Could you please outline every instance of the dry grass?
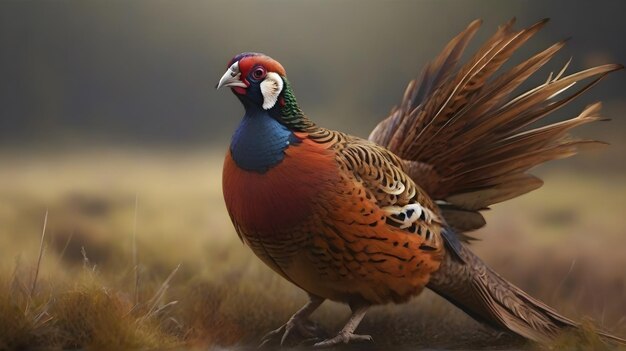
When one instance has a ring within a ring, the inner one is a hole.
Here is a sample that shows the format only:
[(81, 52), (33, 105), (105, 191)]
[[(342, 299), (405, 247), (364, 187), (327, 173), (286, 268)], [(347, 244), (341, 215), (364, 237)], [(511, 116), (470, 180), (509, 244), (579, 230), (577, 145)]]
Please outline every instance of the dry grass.
[(176, 335), (166, 325), (168, 321), (161, 316), (148, 314), (144, 306), (134, 306), (128, 296), (117, 289), (108, 288), (92, 267), (85, 267), (82, 271), (67, 275), (59, 273), (54, 275), (53, 279), (40, 282), (41, 287), (31, 294), (22, 278), (29, 277), (29, 271), (19, 268), (10, 279), (3, 275), (0, 282), (0, 349), (63, 348), (123, 349), (136, 348), (156, 348), (172, 346), (178, 342)]
[[(243, 348), (256, 344), (263, 333), (280, 325), (305, 301), (306, 296), (264, 267), (236, 238), (221, 200), (221, 155), (204, 152), (160, 154), (127, 151), (123, 153), (96, 151), (66, 155), (0, 154), (0, 163), (12, 165), (0, 170), (0, 349), (31, 348), (37, 347), (110, 349), (221, 346)], [(478, 253), (507, 278), (572, 317), (593, 319), (581, 334), (565, 336), (554, 344), (553, 349), (586, 349), (602, 346), (592, 332), (595, 325), (626, 336), (626, 257), (624, 251), (626, 192), (625, 175), (593, 175), (544, 172), (547, 185), (541, 190), (510, 203), (499, 205), (488, 215), (489, 227), (477, 234), (484, 240), (474, 245)], [(387, 349), (391, 346), (493, 349), (528, 347), (515, 338), (483, 328), (434, 294), (426, 293), (406, 305), (377, 307), (366, 317), (359, 331), (372, 334), (376, 343), (371, 349)], [(313, 317), (330, 332), (337, 330), (348, 315), (347, 307), (327, 302)], [(47, 208), (49, 216), (41, 251), (42, 223)], [(41, 265), (36, 264), (42, 252)]]

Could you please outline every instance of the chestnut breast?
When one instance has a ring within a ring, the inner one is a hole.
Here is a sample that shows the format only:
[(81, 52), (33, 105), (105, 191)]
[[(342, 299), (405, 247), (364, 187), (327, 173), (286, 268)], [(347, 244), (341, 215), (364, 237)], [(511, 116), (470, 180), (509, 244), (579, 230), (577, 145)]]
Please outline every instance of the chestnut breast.
[(304, 137), (300, 143), (295, 143), (283, 150), (284, 158), (277, 164), (262, 173), (243, 169), (236, 163), (230, 151), (226, 154), (223, 171), (223, 191), (226, 205), (232, 220), (245, 232), (253, 232), (259, 234), (270, 235), (275, 231), (296, 226), (311, 215), (316, 198), (328, 187), (335, 183), (338, 177), (337, 166), (333, 152), (316, 143), (309, 140)]

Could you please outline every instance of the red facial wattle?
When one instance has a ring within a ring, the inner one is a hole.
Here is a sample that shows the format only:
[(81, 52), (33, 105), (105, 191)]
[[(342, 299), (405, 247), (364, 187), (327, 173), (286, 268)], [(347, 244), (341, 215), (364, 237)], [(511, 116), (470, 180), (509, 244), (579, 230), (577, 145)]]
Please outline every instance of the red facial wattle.
[[(246, 93), (246, 88), (240, 87), (232, 87), (231, 89), (237, 94), (241, 95), (245, 95)], [(244, 78), (243, 82), (247, 85), (249, 86), (249, 84)]]

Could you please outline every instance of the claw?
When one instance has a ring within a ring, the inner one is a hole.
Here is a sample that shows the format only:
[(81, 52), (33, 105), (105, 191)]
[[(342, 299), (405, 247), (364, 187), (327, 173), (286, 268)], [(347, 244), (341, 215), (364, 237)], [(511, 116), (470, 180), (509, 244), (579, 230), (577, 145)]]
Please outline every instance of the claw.
[[(285, 325), (285, 330), (281, 338), (280, 342), (280, 346), (283, 346), (288, 337), (294, 329), (296, 322), (293, 321), (293, 319), (292, 317)], [(299, 330), (302, 328), (298, 328)]]
[(292, 337), (296, 337), (305, 338), (304, 342), (309, 341), (316, 340), (316, 341), (321, 339), (319, 335), (324, 334), (317, 324), (307, 319), (290, 318), (290, 320), (279, 328), (268, 333), (262, 338), (259, 348), (263, 348), (267, 346), (272, 342), (280, 338), (280, 346), (285, 346), (288, 340)]
[(322, 341), (314, 344), (313, 346), (316, 348), (325, 348), (335, 346), (341, 344), (347, 344), (351, 342), (373, 342), (373, 338), (369, 335), (359, 335), (345, 332), (341, 332), (333, 338)]
[[(282, 334), (286, 327), (286, 324), (278, 328), (278, 329), (271, 331), (264, 335), (258, 348), (261, 349), (263, 348), (277, 336), (281, 334)], [(281, 347), (283, 342), (281, 338)]]
[(303, 338), (310, 339), (320, 333), (326, 334), (318, 325), (310, 321), (308, 317), (324, 302), (324, 298), (309, 294), (309, 301), (300, 309), (281, 327), (267, 334), (263, 337), (259, 348), (262, 348), (266, 346), (272, 341), (280, 337), (280, 346), (284, 346), (289, 337), (294, 334), (294, 329)]
[(315, 336), (317, 337), (308, 338), (303, 340), (298, 344), (301, 346), (314, 346), (315, 344), (325, 340), (326, 339), (321, 337)]

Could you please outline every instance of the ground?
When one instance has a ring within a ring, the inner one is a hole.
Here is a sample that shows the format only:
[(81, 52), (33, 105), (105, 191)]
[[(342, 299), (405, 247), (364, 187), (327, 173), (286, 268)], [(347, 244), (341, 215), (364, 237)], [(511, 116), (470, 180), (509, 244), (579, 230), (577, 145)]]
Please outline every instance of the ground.
[[(7, 152), (0, 154), (0, 267), (0, 349), (44, 347), (63, 348), (141, 348), (240, 349), (253, 348), (264, 333), (281, 325), (306, 299), (306, 295), (266, 268), (237, 238), (224, 207), (221, 195), (221, 153), (207, 149), (170, 151), (117, 150), (74, 150), (66, 152)], [(620, 172), (594, 173), (553, 167), (538, 170), (547, 185), (533, 193), (495, 207), (487, 213), (488, 227), (473, 234), (480, 239), (472, 248), (502, 275), (570, 317), (585, 321), (587, 331), (598, 327), (626, 337), (626, 270), (625, 240), (626, 177)], [(372, 335), (376, 343), (366, 347), (373, 350), (400, 349), (539, 349), (506, 334), (497, 333), (476, 323), (435, 294), (427, 292), (405, 305), (377, 307), (367, 315), (358, 332)], [(328, 302), (312, 317), (330, 332), (337, 331), (349, 315), (346, 306)], [(579, 336), (565, 336), (552, 346), (557, 349), (586, 349), (602, 345), (589, 333)], [(48, 214), (41, 251), (40, 247), (46, 210)]]

